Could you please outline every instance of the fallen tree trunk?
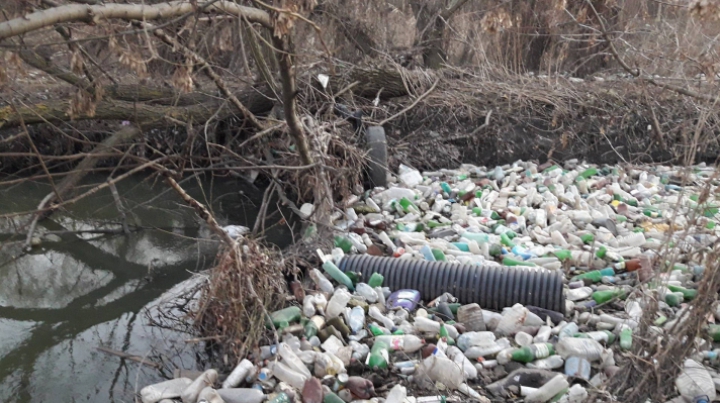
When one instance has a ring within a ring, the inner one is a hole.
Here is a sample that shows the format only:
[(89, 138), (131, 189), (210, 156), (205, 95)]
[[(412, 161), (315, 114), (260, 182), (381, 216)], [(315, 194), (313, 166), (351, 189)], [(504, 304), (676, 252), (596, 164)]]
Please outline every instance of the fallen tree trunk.
[[(164, 104), (173, 103), (175, 93), (170, 90), (161, 90), (139, 86), (124, 86), (120, 85), (108, 87), (111, 97), (119, 100), (104, 100), (98, 103), (94, 115), (81, 114), (73, 120), (127, 120), (147, 128), (166, 126), (169, 118), (185, 122), (203, 123), (213, 117), (220, 120), (234, 116), (242, 116), (240, 111), (233, 108), (231, 104), (216, 99), (200, 103), (192, 102), (210, 98), (204, 94), (192, 93), (180, 97), (176, 103), (189, 105), (187, 106), (154, 105), (153, 103)], [(56, 123), (72, 120), (67, 112), (70, 107), (70, 101), (63, 101), (42, 103), (17, 108), (17, 112), (10, 106), (0, 107), (0, 128), (10, 128), (19, 126), (24, 119), (25, 124)], [(239, 91), (237, 98), (254, 114), (262, 114), (272, 110), (274, 96), (266, 86)], [(151, 102), (142, 103), (143, 100)]]

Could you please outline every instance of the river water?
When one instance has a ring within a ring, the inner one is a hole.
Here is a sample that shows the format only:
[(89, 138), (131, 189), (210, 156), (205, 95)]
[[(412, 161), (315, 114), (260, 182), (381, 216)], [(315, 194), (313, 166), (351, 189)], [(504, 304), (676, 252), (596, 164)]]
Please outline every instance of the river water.
[[(186, 342), (193, 336), (170, 329), (150, 325), (151, 321), (167, 324), (154, 306), (167, 299), (167, 290), (184, 286), (183, 281), (211, 266), (217, 246), (204, 226), (163, 181), (152, 178), (134, 177), (118, 184), (117, 188), (125, 207), (128, 225), (146, 228), (129, 234), (77, 234), (72, 231), (95, 229), (119, 230), (121, 220), (111, 192), (103, 190), (78, 202), (66, 211), (58, 213), (38, 227), (40, 231), (55, 233), (59, 238), (49, 235), (29, 253), (22, 255), (18, 236), (10, 237), (28, 217), (4, 218), (0, 220), (0, 231), (3, 235), (0, 250), (0, 402), (134, 402), (134, 391), (171, 373), (173, 368), (202, 369), (204, 355), (200, 343)], [(262, 199), (262, 192), (241, 181), (186, 178), (182, 184), (192, 196), (212, 207), (221, 224), (253, 225)], [(32, 210), (51, 189), (46, 183), (26, 182), (0, 189), (0, 214)], [(282, 246), (291, 240), (291, 230), (278, 215), (267, 221), (266, 240)], [(162, 366), (161, 370), (99, 351), (98, 346), (150, 359)], [(99, 176), (87, 180), (85, 190), (105, 179)]]

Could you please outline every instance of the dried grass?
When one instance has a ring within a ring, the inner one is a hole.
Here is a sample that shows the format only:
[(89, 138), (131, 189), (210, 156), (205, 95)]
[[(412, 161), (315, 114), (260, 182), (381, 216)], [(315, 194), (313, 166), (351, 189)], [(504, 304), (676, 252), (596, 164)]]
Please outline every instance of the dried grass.
[(210, 278), (200, 297), (198, 310), (194, 313), (196, 330), (205, 338), (213, 341), (210, 345), (214, 347), (226, 365), (233, 365), (260, 342), (266, 331), (264, 324), (267, 313), (281, 308), (285, 301), (286, 284), (283, 275), (285, 263), (281, 254), (276, 251), (272, 251), (251, 240), (245, 240), (242, 246), (242, 261), (236, 261), (228, 249), (218, 255), (217, 265), (210, 271)]

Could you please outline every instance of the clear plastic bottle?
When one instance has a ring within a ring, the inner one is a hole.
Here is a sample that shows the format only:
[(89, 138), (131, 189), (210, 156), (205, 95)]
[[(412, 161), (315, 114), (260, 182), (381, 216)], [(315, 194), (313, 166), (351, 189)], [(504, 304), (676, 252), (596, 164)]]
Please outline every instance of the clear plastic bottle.
[(221, 396), (217, 392), (216, 390), (211, 387), (206, 387), (199, 393), (197, 401), (199, 402), (216, 403), (225, 403)]
[(348, 322), (350, 328), (355, 335), (359, 331), (364, 328), (365, 324), (365, 312), (363, 308), (359, 306), (356, 306), (351, 309)]
[(374, 289), (365, 283), (358, 283), (356, 286), (356, 293), (364, 298), (368, 303), (372, 304), (377, 301), (377, 295)]
[(188, 378), (176, 378), (178, 379), (173, 379), (147, 386), (141, 389), (140, 394), (143, 403), (155, 403), (164, 399), (175, 399), (180, 397), (182, 392), (192, 383), (192, 380)]
[(309, 274), (311, 278), (321, 291), (331, 294), (334, 290), (334, 286), (332, 284), (324, 275), (324, 274), (317, 269), (311, 269)]
[(364, 362), (366, 358), (370, 351), (370, 349), (366, 344), (360, 343), (356, 341), (350, 341), (349, 344), (353, 351), (351, 358), (359, 362)]
[(399, 384), (396, 384), (390, 391), (388, 395), (385, 400), (386, 403), (404, 403), (406, 400), (407, 392), (406, 388)]
[(331, 319), (341, 315), (348, 303), (352, 297), (346, 290), (340, 288), (337, 289), (328, 303), (326, 311), (326, 318)]
[(703, 365), (691, 359), (684, 360), (684, 368), (682, 372), (674, 382), (681, 396), (690, 402), (696, 402), (698, 397), (703, 396), (708, 396), (707, 402), (712, 401), (716, 399), (716, 392), (713, 380), (710, 374)]
[(547, 402), (563, 390), (569, 387), (569, 384), (564, 375), (559, 374), (546, 383), (535, 391), (529, 394), (525, 398), (525, 402), (529, 403), (534, 402)]
[(255, 366), (247, 359), (243, 359), (233, 370), (228, 376), (222, 384), (222, 388), (234, 388), (238, 386), (246, 377)]
[(489, 331), (483, 331), (481, 332), (467, 332), (460, 335), (456, 341), (457, 346), (463, 351), (469, 349), (470, 347), (477, 346), (486, 345), (490, 343), (494, 343), (496, 339), (495, 334)]
[(551, 356), (528, 363), (525, 365), (529, 368), (540, 369), (554, 369), (562, 367), (564, 365), (564, 361), (561, 356), (555, 355), (551, 355)]
[(262, 403), (268, 397), (260, 390), (252, 388), (233, 388), (231, 389), (218, 389), (218, 393), (225, 403)]
[(519, 304), (515, 304), (514, 306), (504, 311), (502, 318), (499, 322), (495, 330), (496, 333), (504, 336), (514, 334), (522, 327), (528, 314), (527, 308)]
[(572, 356), (583, 358), (589, 361), (596, 361), (601, 359), (604, 348), (601, 344), (594, 340), (589, 338), (582, 338), (566, 337), (559, 340), (555, 347), (557, 353), (565, 359)]
[(540, 327), (537, 333), (533, 339), (534, 344), (535, 343), (544, 343), (548, 342), (549, 338), (550, 338), (552, 329), (550, 326), (545, 325)]
[(215, 369), (211, 369), (204, 372), (189, 385), (181, 394), (181, 399), (183, 403), (195, 403), (198, 399), (199, 393), (206, 387), (211, 386), (217, 381), (218, 373)]
[(414, 335), (385, 335), (376, 337), (374, 341), (380, 341), (386, 343), (391, 350), (400, 351), (407, 353), (413, 353), (421, 349), (425, 345), (424, 340)]
[(315, 300), (315, 296), (313, 295), (306, 295), (304, 299), (303, 300), (303, 315), (306, 317), (311, 317), (316, 314)]
[(423, 362), (423, 366), (426, 373), (431, 380), (442, 383), (447, 387), (451, 389), (457, 389), (464, 381), (464, 373), (462, 367), (448, 358), (443, 357), (436, 355), (429, 355)]
[(475, 367), (463, 353), (459, 348), (453, 346), (449, 346), (446, 352), (446, 355), (457, 364), (461, 366), (465, 375), (466, 379), (477, 379), (477, 370)]
[(294, 352), (287, 343), (280, 343), (278, 350), (278, 354), (282, 359), (285, 364), (291, 369), (298, 372), (308, 378), (310, 378), (311, 374), (309, 370), (303, 362)]
[(415, 317), (414, 325), (417, 331), (421, 332), (436, 333), (440, 331), (440, 323), (430, 319), (422, 317)]
[(393, 321), (389, 318), (382, 314), (381, 310), (376, 306), (371, 306), (368, 311), (368, 316), (376, 320), (382, 324), (389, 329), (393, 329), (395, 325)]
[(617, 247), (638, 247), (644, 245), (646, 241), (645, 235), (640, 232), (636, 232), (617, 238)]
[(282, 382), (284, 382), (297, 389), (300, 390), (303, 388), (305, 382), (308, 378), (302, 374), (298, 372), (293, 370), (283, 363), (275, 361), (277, 362), (270, 362), (268, 365), (274, 376), (276, 378)]

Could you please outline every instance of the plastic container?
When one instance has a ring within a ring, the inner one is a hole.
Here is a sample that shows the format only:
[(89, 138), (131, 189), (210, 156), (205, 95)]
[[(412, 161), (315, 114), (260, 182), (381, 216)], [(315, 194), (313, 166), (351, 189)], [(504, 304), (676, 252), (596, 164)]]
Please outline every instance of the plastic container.
[(676, 380), (675, 384), (681, 396), (689, 402), (698, 402), (698, 397), (707, 396), (708, 403), (716, 399), (716, 391), (713, 380), (706, 368), (701, 364), (691, 359), (684, 360), (684, 366), (683, 370)]
[(278, 350), (278, 354), (282, 359), (284, 364), (285, 364), (291, 369), (298, 372), (307, 378), (311, 378), (311, 374), (309, 370), (299, 357), (295, 354), (287, 343), (280, 343)]
[(188, 378), (177, 378), (150, 385), (141, 389), (140, 394), (143, 403), (155, 403), (165, 399), (179, 399), (182, 393), (193, 381)]
[(222, 388), (235, 388), (246, 378), (250, 371), (254, 369), (254, 365), (248, 359), (243, 359), (233, 370), (223, 382), (222, 384)]
[(564, 375), (559, 374), (546, 383), (535, 391), (527, 395), (524, 401), (528, 403), (535, 402), (547, 402), (563, 390), (568, 388), (569, 384)]
[(334, 293), (331, 299), (329, 300), (326, 311), (326, 318), (331, 319), (337, 317), (342, 314), (345, 308), (352, 297), (346, 290), (339, 288)]
[(218, 377), (218, 373), (215, 369), (211, 369), (204, 372), (197, 378), (188, 386), (183, 391), (180, 396), (183, 403), (195, 403), (198, 399), (200, 392), (205, 388), (214, 385)]
[(566, 359), (573, 356), (585, 359), (589, 361), (596, 361), (601, 359), (604, 349), (602, 345), (593, 339), (585, 338), (581, 338), (565, 337), (567, 338), (560, 339), (555, 346), (555, 349), (559, 355)]
[(292, 369), (285, 364), (281, 362), (268, 362), (268, 367), (272, 372), (273, 376), (279, 380), (288, 384), (296, 389), (301, 390), (303, 387), (308, 377)]
[(457, 389), (464, 381), (464, 373), (462, 367), (450, 359), (436, 355), (431, 355), (423, 360), (423, 365), (425, 372), (431, 380), (442, 383), (447, 387), (451, 389)]
[(234, 388), (230, 389), (220, 389), (216, 391), (224, 401), (226, 403), (261, 403), (266, 400), (267, 396), (260, 390), (252, 388)]
[(485, 331), (486, 328), (481, 307), (477, 303), (464, 305), (457, 309), (457, 320), (465, 325), (466, 331), (473, 332)]

